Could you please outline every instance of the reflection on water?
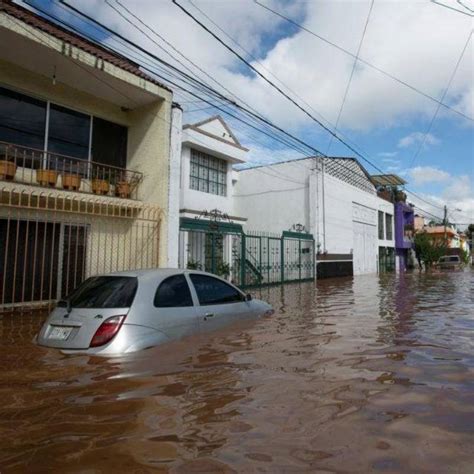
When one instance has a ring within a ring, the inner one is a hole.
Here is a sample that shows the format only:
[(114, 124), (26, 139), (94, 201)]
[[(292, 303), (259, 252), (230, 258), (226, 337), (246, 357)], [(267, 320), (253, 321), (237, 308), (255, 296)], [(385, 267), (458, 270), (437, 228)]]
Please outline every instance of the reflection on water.
[(0, 472), (68, 471), (203, 472), (473, 472), (474, 468), (474, 338), (474, 272), (339, 279), (264, 289), (259, 296), (275, 305), (274, 317), (122, 357), (107, 359), (65, 355), (53, 350), (36, 347), (30, 342), (41, 323), (37, 316), (4, 317), (0, 324)]

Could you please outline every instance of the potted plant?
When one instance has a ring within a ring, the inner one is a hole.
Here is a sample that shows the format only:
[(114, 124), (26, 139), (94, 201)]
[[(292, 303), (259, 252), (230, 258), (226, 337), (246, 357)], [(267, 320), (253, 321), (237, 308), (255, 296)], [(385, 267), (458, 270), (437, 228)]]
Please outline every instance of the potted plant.
[(109, 180), (106, 175), (106, 171), (102, 169), (98, 169), (96, 173), (96, 177), (92, 178), (91, 184), (93, 193), (103, 195), (108, 194), (110, 188), (110, 184)]
[(10, 145), (4, 145), (4, 149), (0, 151), (0, 179), (9, 180), (13, 180), (15, 176), (17, 167), (16, 163), (12, 159), (13, 157), (9, 158), (9, 151), (11, 147)]
[(79, 190), (81, 183), (81, 175), (77, 174), (63, 172), (61, 176), (62, 176), (62, 187), (67, 190), (70, 190), (75, 191)]
[(36, 172), (36, 179), (39, 185), (50, 187), (55, 187), (57, 182), (58, 174), (59, 173), (55, 170), (51, 169), (38, 169)]
[(202, 270), (202, 265), (197, 261), (190, 259), (187, 263), (187, 269), (198, 270)]

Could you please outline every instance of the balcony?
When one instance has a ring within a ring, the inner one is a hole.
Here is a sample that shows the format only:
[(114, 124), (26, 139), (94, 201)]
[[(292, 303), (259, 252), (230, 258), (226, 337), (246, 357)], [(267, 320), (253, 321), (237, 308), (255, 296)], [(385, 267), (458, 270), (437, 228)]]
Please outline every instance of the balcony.
[(104, 196), (113, 196), (124, 199), (137, 199), (138, 189), (143, 177), (142, 173), (100, 163), (16, 145), (0, 141), (0, 180), (53, 189), (57, 189)]

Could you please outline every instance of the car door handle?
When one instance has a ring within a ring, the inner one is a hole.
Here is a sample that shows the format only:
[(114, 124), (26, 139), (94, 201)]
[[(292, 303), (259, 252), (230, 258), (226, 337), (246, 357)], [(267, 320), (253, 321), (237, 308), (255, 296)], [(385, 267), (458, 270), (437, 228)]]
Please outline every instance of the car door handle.
[(211, 318), (215, 316), (215, 314), (213, 313), (206, 313), (204, 316), (204, 320), (207, 320), (207, 318)]

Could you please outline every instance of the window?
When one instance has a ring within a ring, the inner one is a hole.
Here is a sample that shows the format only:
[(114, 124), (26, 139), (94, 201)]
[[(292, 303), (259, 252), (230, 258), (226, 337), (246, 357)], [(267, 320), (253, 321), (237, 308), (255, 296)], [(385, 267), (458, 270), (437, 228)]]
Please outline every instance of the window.
[(384, 240), (384, 214), (382, 211), (378, 211), (378, 236), (379, 240)]
[(188, 284), (184, 275), (175, 275), (164, 280), (159, 286), (155, 295), (154, 302), (154, 306), (159, 308), (176, 307), (186, 307), (193, 306), (193, 302)]
[[(44, 144), (46, 120), (46, 111), (47, 103), (0, 87), (0, 141), (8, 142), (14, 144), (37, 149), (44, 150)], [(19, 158), (18, 166), (33, 167), (31, 162), (24, 162)], [(37, 160), (36, 167), (41, 163)]]
[(227, 162), (223, 160), (192, 149), (191, 151), (190, 174), (190, 188), (196, 190), (217, 195), (226, 196), (227, 192)]
[(70, 295), (69, 300), (71, 307), (80, 308), (127, 308), (131, 306), (134, 299), (138, 284), (137, 277), (107, 276), (91, 277), (85, 281)]
[(391, 240), (393, 239), (392, 220), (392, 215), (388, 214), (385, 214), (385, 218), (386, 234), (386, 238), (387, 240)]
[[(93, 161), (107, 165), (122, 168), (126, 167), (127, 140), (128, 128), (120, 125), (82, 113), (49, 102), (49, 120), (47, 124), (48, 102), (40, 100), (0, 87), (0, 141), (36, 149), (43, 151), (47, 145), (47, 150), (53, 154), (64, 155), (86, 161), (91, 157)], [(55, 168), (61, 171), (86, 174), (87, 164), (81, 162), (77, 165), (53, 156), (49, 160), (48, 167)], [(36, 160), (18, 158), (18, 166), (39, 168), (43, 160), (43, 154)], [(45, 144), (46, 129), (47, 139)]]
[(191, 274), (190, 277), (197, 293), (200, 305), (213, 305), (231, 303), (244, 301), (243, 295), (237, 290), (228, 284), (215, 278), (204, 275), (195, 274)]
[(98, 118), (94, 117), (93, 122), (93, 131), (91, 160), (102, 164), (125, 168), (126, 164), (127, 138), (127, 128), (123, 126)]
[(56, 105), (50, 105), (48, 136), (48, 151), (85, 160), (89, 158), (90, 127), (91, 121), (90, 116)]

